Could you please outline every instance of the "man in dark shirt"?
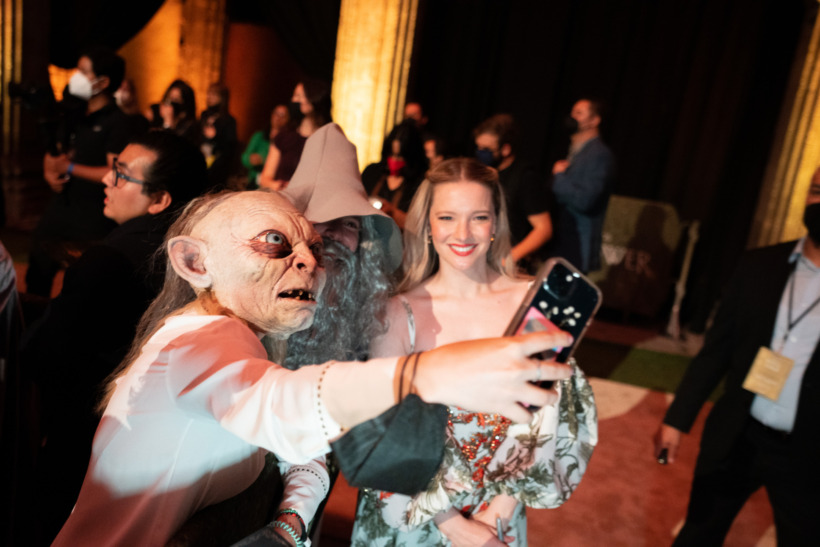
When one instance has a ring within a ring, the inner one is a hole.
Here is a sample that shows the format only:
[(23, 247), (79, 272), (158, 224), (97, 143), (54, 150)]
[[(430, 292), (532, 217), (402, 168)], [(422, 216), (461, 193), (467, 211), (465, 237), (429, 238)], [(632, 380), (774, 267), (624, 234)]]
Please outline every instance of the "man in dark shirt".
[(113, 157), (122, 150), (128, 141), (131, 126), (126, 115), (118, 108), (112, 96), (121, 84), (125, 69), (125, 61), (108, 48), (99, 46), (91, 48), (79, 58), (76, 74), (71, 77), (67, 90), (73, 100), (87, 101), (86, 115), (70, 130), (70, 150), (64, 150), (57, 156), (46, 154), (44, 158), (44, 178), (55, 193), (33, 235), (26, 280), (27, 292), (45, 297), (50, 296), (54, 276), (60, 267), (92, 243), (101, 240), (116, 225), (103, 215), (102, 207), (104, 198), (102, 178), (111, 168)]
[(477, 149), (476, 156), (479, 161), (498, 169), (500, 182), (506, 195), (513, 247), (511, 253), (513, 258), (522, 267), (532, 272), (544, 257), (544, 246), (552, 238), (552, 223), (549, 210), (549, 191), (532, 166), (516, 159), (514, 148), (515, 126), (512, 116), (505, 114), (496, 114), (483, 122), (473, 131)]

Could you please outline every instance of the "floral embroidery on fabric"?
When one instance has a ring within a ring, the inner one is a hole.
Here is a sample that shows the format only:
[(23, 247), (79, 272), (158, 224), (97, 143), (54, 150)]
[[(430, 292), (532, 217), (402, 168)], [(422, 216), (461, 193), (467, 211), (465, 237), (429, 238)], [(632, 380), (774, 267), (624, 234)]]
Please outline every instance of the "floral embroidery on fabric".
[[(474, 470), (472, 474), (472, 479), (478, 487), (483, 487), (485, 474), (487, 465), (491, 462), (495, 452), (505, 438), (511, 420), (497, 414), (487, 414), (465, 411), (461, 409), (448, 408), (449, 414), (448, 424), (459, 447), (461, 453)], [(461, 424), (469, 426), (474, 422), (481, 430), (472, 432), (468, 439), (459, 438), (456, 432), (464, 428), (456, 428), (456, 424)]]

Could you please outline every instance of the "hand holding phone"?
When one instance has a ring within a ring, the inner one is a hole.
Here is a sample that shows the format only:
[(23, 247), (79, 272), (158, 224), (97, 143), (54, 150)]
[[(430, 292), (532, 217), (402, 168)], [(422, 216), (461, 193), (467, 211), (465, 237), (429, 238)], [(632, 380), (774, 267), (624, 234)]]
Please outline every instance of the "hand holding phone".
[(505, 336), (541, 331), (555, 332), (564, 331), (572, 335), (574, 341), (569, 346), (542, 353), (537, 356), (543, 359), (554, 359), (558, 362), (564, 363), (569, 360), (600, 305), (602, 298), (600, 290), (566, 260), (561, 258), (552, 258), (547, 261), (541, 269), (506, 331)]

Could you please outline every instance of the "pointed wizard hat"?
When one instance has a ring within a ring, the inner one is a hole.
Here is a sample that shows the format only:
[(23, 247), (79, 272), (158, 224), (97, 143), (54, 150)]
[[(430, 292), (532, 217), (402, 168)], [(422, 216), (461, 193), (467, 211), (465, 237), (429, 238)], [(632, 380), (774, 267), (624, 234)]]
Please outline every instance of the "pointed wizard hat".
[[(364, 234), (360, 245), (376, 244), (381, 245), (386, 258), (386, 264), (392, 273), (401, 264), (402, 254), (401, 232), (395, 222), (384, 213), (371, 205), (362, 183), (357, 161), (356, 147), (347, 139), (339, 125), (330, 123), (323, 126), (307, 139), (298, 165), (288, 185), (282, 192), (311, 223), (321, 223), (347, 216), (373, 217), (376, 234)], [(371, 243), (366, 237), (374, 238)]]

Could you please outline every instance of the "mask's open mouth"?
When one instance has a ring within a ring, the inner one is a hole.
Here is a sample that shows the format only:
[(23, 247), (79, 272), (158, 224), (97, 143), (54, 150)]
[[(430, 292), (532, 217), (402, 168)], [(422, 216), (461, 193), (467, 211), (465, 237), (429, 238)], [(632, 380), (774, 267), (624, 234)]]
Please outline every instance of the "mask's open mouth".
[(290, 290), (279, 293), (278, 298), (291, 298), (304, 301), (315, 301), (315, 296), (312, 292), (305, 290), (299, 289)]

